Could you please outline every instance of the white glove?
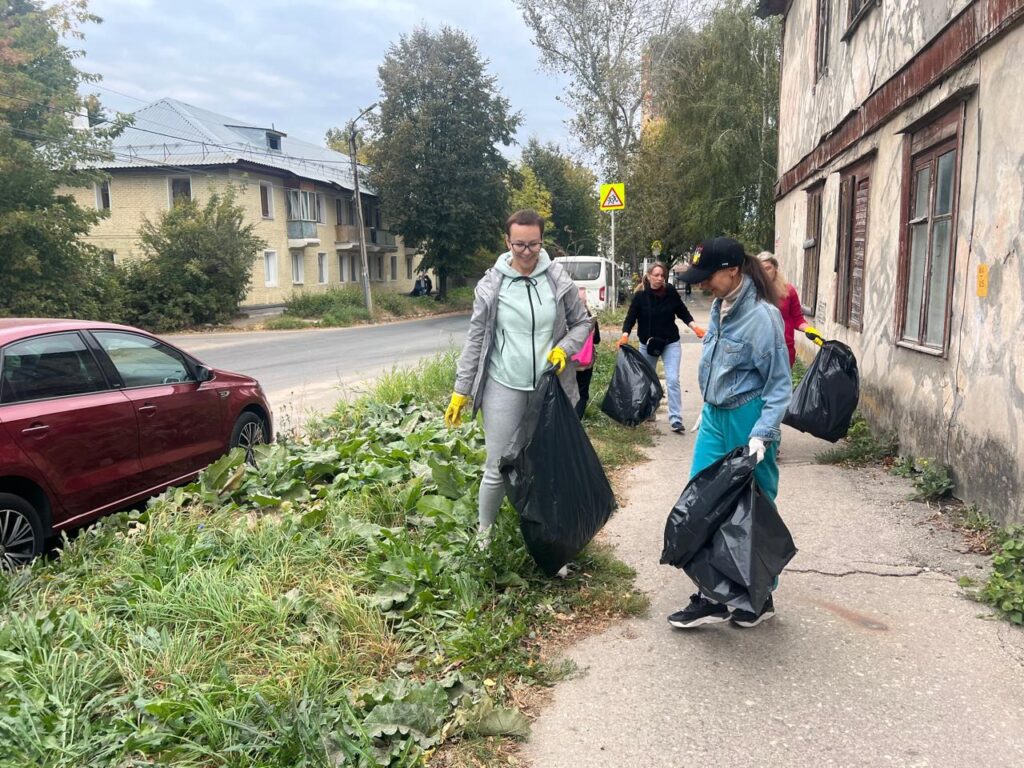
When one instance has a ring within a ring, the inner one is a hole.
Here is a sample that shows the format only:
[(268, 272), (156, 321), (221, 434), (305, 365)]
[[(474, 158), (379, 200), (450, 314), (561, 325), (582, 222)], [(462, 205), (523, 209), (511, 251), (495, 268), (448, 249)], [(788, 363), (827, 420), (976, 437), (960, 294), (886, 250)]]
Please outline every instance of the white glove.
[(691, 433), (696, 433), (700, 428), (702, 421), (703, 412), (701, 411), (698, 416), (698, 418), (694, 424), (691, 428)]
[(764, 441), (761, 438), (751, 437), (748, 443), (748, 448), (750, 456), (755, 456), (758, 464), (764, 459), (766, 450)]

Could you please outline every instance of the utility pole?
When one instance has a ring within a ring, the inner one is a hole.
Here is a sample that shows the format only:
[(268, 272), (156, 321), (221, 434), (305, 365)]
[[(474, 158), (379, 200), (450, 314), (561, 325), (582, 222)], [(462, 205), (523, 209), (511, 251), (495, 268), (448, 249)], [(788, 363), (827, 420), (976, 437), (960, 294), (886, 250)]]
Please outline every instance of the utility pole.
[(374, 103), (363, 111), (349, 123), (349, 144), (354, 182), (354, 187), (358, 224), (358, 236), (361, 260), (362, 282), (364, 297), (364, 303), (368, 313), (372, 315), (373, 309), (369, 278), (368, 261), (365, 238), (364, 216), (360, 191), (356, 141), (356, 123), (376, 107), (378, 103)]

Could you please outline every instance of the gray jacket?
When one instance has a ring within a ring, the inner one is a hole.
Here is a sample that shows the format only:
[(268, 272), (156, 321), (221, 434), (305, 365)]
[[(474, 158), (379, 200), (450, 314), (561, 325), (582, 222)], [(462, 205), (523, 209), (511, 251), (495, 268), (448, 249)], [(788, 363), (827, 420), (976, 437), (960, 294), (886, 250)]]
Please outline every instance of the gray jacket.
[[(498, 270), (490, 268), (476, 285), (473, 310), (466, 342), (458, 361), (454, 389), (457, 393), (473, 396), (473, 416), (480, 409), (492, 351), (498, 305), (497, 297), (504, 277)], [(557, 306), (552, 338), (556, 340), (554, 345), (562, 348), (568, 359), (581, 350), (591, 329), (591, 321), (578, 294), (578, 289), (561, 264), (553, 260), (544, 273), (550, 282)], [(568, 364), (558, 378), (570, 401), (575, 404), (579, 396), (575, 376), (575, 366)]]

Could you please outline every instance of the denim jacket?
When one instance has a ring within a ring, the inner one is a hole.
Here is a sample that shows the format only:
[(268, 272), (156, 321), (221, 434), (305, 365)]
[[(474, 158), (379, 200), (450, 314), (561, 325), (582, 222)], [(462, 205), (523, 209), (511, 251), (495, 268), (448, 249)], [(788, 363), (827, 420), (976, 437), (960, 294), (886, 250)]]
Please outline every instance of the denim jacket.
[(792, 395), (792, 381), (781, 315), (776, 307), (758, 299), (753, 282), (744, 275), (744, 285), (734, 305), (723, 322), (721, 318), (721, 300), (717, 299), (712, 303), (709, 328), (703, 341), (699, 370), (699, 384), (704, 401), (722, 409), (734, 409), (758, 397), (765, 401), (760, 416), (750, 434), (767, 442), (781, 439), (780, 425)]

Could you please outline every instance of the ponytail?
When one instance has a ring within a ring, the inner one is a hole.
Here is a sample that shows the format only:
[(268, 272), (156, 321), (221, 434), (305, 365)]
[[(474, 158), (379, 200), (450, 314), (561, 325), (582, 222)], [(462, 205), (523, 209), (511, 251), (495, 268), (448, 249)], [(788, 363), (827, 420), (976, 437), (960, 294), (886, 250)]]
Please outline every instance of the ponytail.
[(766, 302), (776, 307), (781, 299), (773, 282), (768, 276), (758, 258), (749, 254), (745, 254), (745, 258), (740, 271), (749, 277), (754, 284), (758, 299)]

